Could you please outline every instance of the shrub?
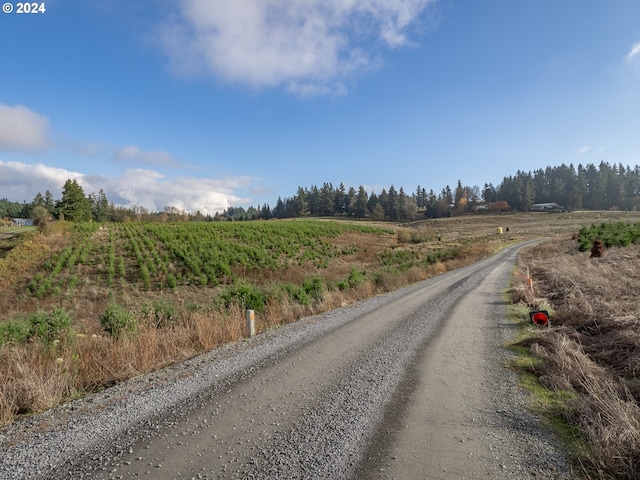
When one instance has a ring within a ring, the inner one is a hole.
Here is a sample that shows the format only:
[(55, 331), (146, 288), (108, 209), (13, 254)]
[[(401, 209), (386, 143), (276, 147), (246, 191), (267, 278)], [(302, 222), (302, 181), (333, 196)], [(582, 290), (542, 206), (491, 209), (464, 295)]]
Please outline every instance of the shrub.
[(55, 307), (53, 311), (48, 313), (43, 311), (39, 311), (33, 314), (29, 318), (29, 338), (36, 337), (47, 344), (52, 342), (68, 332), (71, 326), (72, 319), (70, 313), (62, 308)]
[(175, 306), (169, 301), (164, 299), (159, 299), (154, 301), (151, 305), (144, 305), (142, 311), (145, 320), (149, 321), (157, 328), (164, 328), (175, 322), (178, 317)]
[(289, 283), (283, 285), (283, 288), (287, 293), (290, 299), (302, 305), (308, 305), (311, 303), (311, 299), (308, 293), (302, 286)]
[(30, 326), (28, 322), (23, 320), (11, 320), (6, 322), (0, 322), (0, 346), (8, 343), (25, 344), (30, 337)]
[(360, 284), (364, 282), (365, 279), (364, 276), (366, 273), (355, 268), (351, 268), (350, 273), (348, 279), (348, 283), (351, 288), (355, 287)]
[(137, 324), (133, 315), (131, 312), (121, 305), (116, 303), (111, 303), (105, 309), (101, 317), (101, 324), (104, 330), (108, 332), (113, 337), (117, 339), (123, 338), (126, 335), (135, 333), (137, 329)]
[(322, 301), (323, 299), (324, 285), (322, 277), (312, 277), (304, 280), (302, 285), (307, 294), (309, 294), (313, 300), (313, 301), (318, 303)]
[(227, 309), (231, 304), (236, 304), (243, 308), (255, 310), (257, 312), (264, 312), (266, 305), (267, 295), (256, 286), (242, 281), (241, 281), (227, 288), (221, 293), (220, 298)]

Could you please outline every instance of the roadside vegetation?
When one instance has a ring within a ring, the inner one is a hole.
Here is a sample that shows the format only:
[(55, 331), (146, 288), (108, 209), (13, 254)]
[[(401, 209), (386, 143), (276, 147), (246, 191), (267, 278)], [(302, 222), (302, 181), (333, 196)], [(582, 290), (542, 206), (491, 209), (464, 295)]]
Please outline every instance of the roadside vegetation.
[(443, 239), (442, 224), (426, 223), (410, 228), (378, 223), (315, 220), (311, 221), (148, 223), (73, 223), (61, 221), (46, 224), (42, 230), (0, 240), (0, 279), (4, 287), (0, 305), (0, 424), (7, 424), (20, 415), (36, 412), (140, 374), (157, 369), (245, 337), (245, 308), (256, 311), (258, 332), (406, 285), (476, 260), (489, 254), (498, 245), (494, 228), (487, 229), (481, 242), (463, 237)]
[[(523, 338), (516, 345), (524, 355), (517, 360), (523, 379), (537, 394), (536, 404), (547, 416), (568, 442), (576, 464), (576, 470), (585, 478), (638, 479), (640, 473), (640, 223), (626, 222), (600, 222), (582, 228), (573, 235), (540, 244), (521, 252), (515, 284), (511, 290), (513, 303), (528, 307), (548, 309), (551, 313), (551, 328), (526, 328)], [(533, 280), (530, 285), (527, 280), (527, 270)]]
[[(4, 288), (0, 301), (0, 425), (152, 370), (178, 362), (230, 342), (246, 339), (245, 308), (254, 309), (258, 333), (311, 315), (401, 287), (479, 260), (506, 244), (532, 238), (554, 238), (523, 253), (512, 295), (524, 314), (535, 305), (552, 311), (552, 328), (533, 330), (516, 347), (528, 355), (519, 362), (531, 385), (537, 385), (568, 437), (581, 439), (574, 451), (579, 469), (596, 478), (637, 478), (640, 461), (640, 383), (637, 379), (640, 366), (638, 324), (640, 304), (640, 247), (636, 234), (639, 215), (634, 212), (573, 212), (553, 214), (483, 214), (417, 221), (403, 225), (381, 222), (327, 219), (243, 222), (95, 223), (46, 222), (42, 227), (0, 239), (0, 281)], [(603, 257), (592, 259), (588, 243), (598, 239), (603, 243)], [(533, 291), (524, 278), (527, 267), (533, 280)]]

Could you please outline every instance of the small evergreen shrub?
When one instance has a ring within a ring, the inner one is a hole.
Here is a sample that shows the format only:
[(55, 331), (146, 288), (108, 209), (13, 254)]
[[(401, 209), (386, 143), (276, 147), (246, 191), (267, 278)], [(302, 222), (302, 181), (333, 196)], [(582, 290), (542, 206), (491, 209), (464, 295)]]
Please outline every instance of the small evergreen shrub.
[(101, 324), (104, 330), (117, 340), (137, 331), (137, 323), (132, 312), (121, 305), (116, 303), (111, 303), (106, 308), (102, 314), (101, 319)]
[(241, 281), (233, 285), (226, 288), (219, 297), (226, 308), (228, 308), (233, 304), (262, 313), (266, 307), (267, 295), (256, 286), (243, 281)]

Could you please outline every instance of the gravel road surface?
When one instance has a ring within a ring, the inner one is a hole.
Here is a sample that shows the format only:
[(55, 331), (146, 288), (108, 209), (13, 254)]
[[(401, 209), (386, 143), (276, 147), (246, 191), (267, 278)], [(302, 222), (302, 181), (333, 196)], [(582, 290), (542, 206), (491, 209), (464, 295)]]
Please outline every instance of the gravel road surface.
[(516, 384), (516, 377), (505, 365), (509, 354), (502, 346), (516, 331), (505, 317), (505, 291), (519, 246), (510, 246), (491, 258), (403, 289), (313, 317), (228, 346), (158, 372), (133, 379), (89, 397), (19, 421), (0, 431), (0, 479), (194, 479), (477, 479), (567, 479), (573, 476), (562, 452), (540, 421), (526, 409), (526, 395)]

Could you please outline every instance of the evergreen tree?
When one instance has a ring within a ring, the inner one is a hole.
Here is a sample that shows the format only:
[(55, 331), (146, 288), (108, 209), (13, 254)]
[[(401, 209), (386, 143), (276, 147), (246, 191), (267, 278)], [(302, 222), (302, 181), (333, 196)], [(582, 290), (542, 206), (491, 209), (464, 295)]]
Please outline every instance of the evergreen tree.
[(286, 210), (285, 205), (281, 197), (278, 197), (277, 202), (275, 207), (272, 211), (272, 214), (274, 218), (285, 218)]
[(437, 218), (439, 215), (438, 203), (438, 199), (433, 190), (431, 189), (427, 197), (427, 202), (425, 208), (425, 217), (430, 218)]
[(307, 195), (302, 187), (298, 187), (298, 190), (294, 202), (292, 216), (297, 217), (306, 216), (309, 212), (307, 201)]
[(321, 215), (321, 209), (320, 207), (321, 203), (320, 196), (320, 192), (318, 188), (314, 184), (311, 189), (306, 192), (307, 203), (310, 215), (315, 216)]
[(352, 187), (350, 187), (347, 193), (346, 208), (346, 213), (353, 216), (356, 208), (356, 199), (357, 195), (355, 189)]
[(331, 183), (324, 183), (322, 188), (320, 192), (320, 215), (332, 216), (334, 213), (334, 201), (335, 193), (333, 187)]
[(486, 203), (491, 203), (496, 201), (497, 199), (497, 193), (492, 183), (485, 183), (482, 192), (482, 197)]
[(362, 219), (365, 215), (367, 207), (368, 197), (367, 193), (363, 186), (359, 186), (358, 193), (356, 199), (356, 205), (354, 211), (355, 216)]
[(88, 198), (89, 202), (91, 206), (91, 211), (93, 220), (97, 222), (103, 222), (107, 220), (109, 203), (105, 193), (102, 188), (97, 196), (95, 193), (90, 194)]
[(75, 222), (87, 221), (91, 220), (91, 206), (90, 202), (85, 196), (82, 188), (74, 178), (74, 180), (68, 179), (63, 186), (62, 196), (61, 200), (57, 203), (56, 209), (60, 218), (70, 221)]
[(374, 209), (377, 204), (379, 204), (379, 198), (378, 196), (375, 192), (371, 192), (371, 193), (368, 198), (366, 208), (369, 213), (372, 214)]
[(50, 191), (48, 189), (45, 193), (45, 200), (44, 205), (47, 209), (50, 214), (53, 215), (55, 214), (56, 204)]
[(335, 191), (334, 196), (334, 212), (337, 214), (342, 214), (346, 213), (346, 207), (347, 203), (346, 190), (344, 184), (341, 182), (339, 186)]

